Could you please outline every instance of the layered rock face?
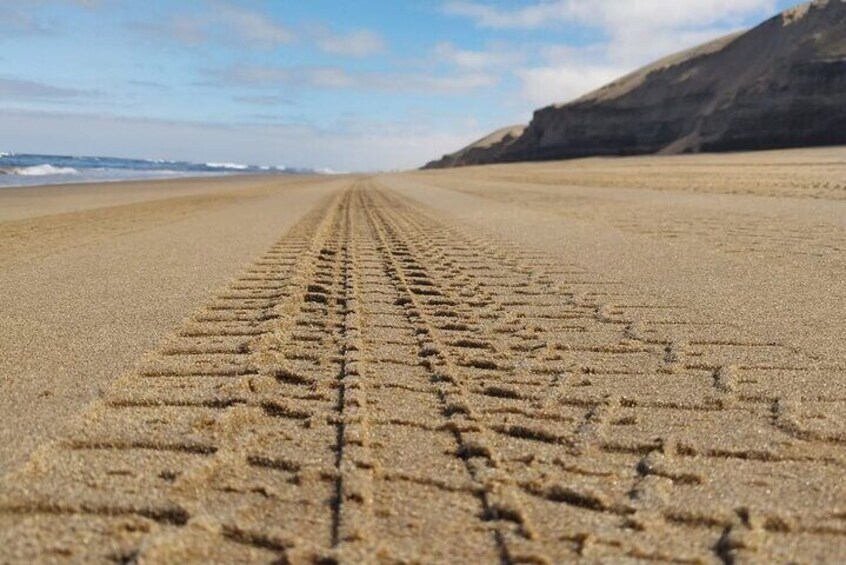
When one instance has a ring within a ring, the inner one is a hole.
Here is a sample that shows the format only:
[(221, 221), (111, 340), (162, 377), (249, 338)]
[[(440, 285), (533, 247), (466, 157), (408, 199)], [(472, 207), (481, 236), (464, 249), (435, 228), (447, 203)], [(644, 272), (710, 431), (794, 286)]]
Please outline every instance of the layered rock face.
[(846, 143), (846, 0), (816, 0), (780, 14), (747, 32), (730, 36), (657, 62), (573, 102), (539, 109), (521, 136), (471, 151), (463, 150), (426, 166), (432, 168), (499, 162), (563, 159), (589, 156), (767, 149), (841, 144)]

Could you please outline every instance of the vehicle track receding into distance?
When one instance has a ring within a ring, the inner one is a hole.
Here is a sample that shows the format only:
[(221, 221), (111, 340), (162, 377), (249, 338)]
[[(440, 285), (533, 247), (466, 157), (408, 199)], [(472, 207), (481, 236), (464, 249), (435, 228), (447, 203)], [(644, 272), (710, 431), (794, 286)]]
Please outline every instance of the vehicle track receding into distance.
[(478, 233), (366, 178), (323, 202), (161, 346), (84, 413), (62, 440), (44, 447), (0, 484), (0, 561), (207, 562), (484, 562), (533, 563), (588, 561), (766, 562), (815, 559), (816, 550), (846, 554), (846, 456), (846, 381), (843, 367), (831, 367), (789, 344), (751, 340), (738, 328), (716, 324), (698, 313), (590, 271)]

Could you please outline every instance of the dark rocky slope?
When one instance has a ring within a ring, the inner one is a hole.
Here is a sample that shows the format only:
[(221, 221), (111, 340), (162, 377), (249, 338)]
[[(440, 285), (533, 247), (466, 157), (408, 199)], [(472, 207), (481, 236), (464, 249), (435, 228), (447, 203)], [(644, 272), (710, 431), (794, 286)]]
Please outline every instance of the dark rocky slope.
[(785, 12), (744, 33), (726, 37), (650, 65), (569, 104), (550, 106), (536, 111), (530, 124), (518, 138), (507, 138), (480, 148), (477, 144), (427, 165), (432, 168), (501, 162), (561, 159), (589, 156), (767, 149), (841, 144), (846, 143), (846, 0), (816, 0)]
[(517, 125), (500, 129), (454, 153), (446, 155), (438, 162), (441, 168), (447, 168), (470, 165), (489, 164), (499, 162), (502, 158), (505, 151), (522, 136), (526, 129), (526, 125)]

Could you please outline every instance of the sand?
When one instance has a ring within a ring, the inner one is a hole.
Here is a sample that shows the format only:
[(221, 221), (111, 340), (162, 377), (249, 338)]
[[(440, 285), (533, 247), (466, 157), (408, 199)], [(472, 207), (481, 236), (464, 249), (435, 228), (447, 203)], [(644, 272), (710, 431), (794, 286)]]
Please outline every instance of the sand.
[[(138, 230), (97, 236), (75, 227), (48, 256), (33, 234), (0, 269), (3, 288), (19, 296), (21, 329), (3, 334), (3, 379), (20, 396), (0, 427), (10, 443), (38, 444), (5, 456), (7, 471), (0, 480), (0, 561), (239, 562), (840, 562), (846, 555), (846, 351), (844, 347), (846, 206), (838, 189), (818, 182), (841, 183), (845, 150), (821, 150), (748, 155), (587, 161), (267, 184), (213, 193), (202, 208), (171, 218), (172, 203), (151, 199), (113, 208), (121, 218), (139, 217)], [(94, 269), (99, 262), (129, 274), (150, 266), (153, 279), (130, 284), (131, 299)], [(57, 390), (71, 390), (45, 411), (26, 392), (46, 380)], [(85, 351), (94, 352), (101, 394), (88, 390)], [(21, 379), (7, 378), (31, 364), (44, 365)], [(68, 317), (44, 315), (59, 303)], [(123, 330), (111, 332), (106, 323), (121, 318)], [(78, 214), (102, 214), (104, 209), (89, 207)], [(113, 347), (97, 343), (113, 333)]]
[(0, 403), (0, 473), (21, 460), (39, 444), (61, 431), (65, 420), (95, 398), (117, 375), (129, 369), (144, 351), (156, 345), (172, 327), (202, 304), (210, 292), (224, 284), (318, 201), (321, 194), (334, 189), (323, 180), (206, 179), (199, 181), (89, 185), (0, 190), (0, 230)]

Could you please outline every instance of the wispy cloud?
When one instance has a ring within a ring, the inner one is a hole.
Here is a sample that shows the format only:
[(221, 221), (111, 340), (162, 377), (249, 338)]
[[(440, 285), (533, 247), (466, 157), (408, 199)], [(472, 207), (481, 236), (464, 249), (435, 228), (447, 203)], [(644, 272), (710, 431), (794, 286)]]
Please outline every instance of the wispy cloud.
[(7, 34), (22, 34), (43, 33), (53, 29), (54, 25), (39, 18), (34, 9), (40, 7), (65, 4), (89, 9), (97, 7), (103, 4), (103, 0), (31, 0), (24, 2), (17, 0), (0, 0), (0, 33)]
[(683, 2), (667, 2), (663, 0), (546, 0), (506, 7), (488, 2), (460, 0), (449, 0), (442, 5), (446, 14), (470, 19), (476, 26), (493, 30), (554, 28), (569, 25), (598, 32), (600, 39), (593, 45), (574, 47), (566, 45), (541, 47), (541, 61), (530, 67), (519, 69), (516, 73), (522, 84), (521, 92), (525, 99), (539, 105), (569, 101), (653, 60), (737, 30), (745, 21), (763, 16), (775, 10), (775, 0), (687, 0)]
[(545, 2), (523, 7), (506, 9), (496, 6), (473, 1), (449, 1), (444, 4), (443, 11), (449, 15), (465, 17), (472, 20), (481, 27), (501, 29), (508, 28), (535, 28), (548, 25), (553, 22), (560, 22), (562, 18), (568, 11), (567, 2)]
[(64, 19), (51, 18), (49, 13), (44, 13), (45, 9), (62, 5), (67, 5), (87, 10), (93, 9), (104, 4), (105, 0), (29, 0), (25, 2), (18, 0), (0, 0), (0, 43), (12, 40), (17, 37), (56, 36), (68, 29), (68, 22)]
[[(87, 8), (93, 8), (104, 4), (109, 0), (27, 0), (26, 5), (31, 8), (34, 5), (42, 5), (53, 4), (57, 5), (66, 4), (79, 6)], [(22, 3), (18, 0), (0, 0), (0, 7), (5, 9), (12, 6), (21, 6)]]
[(298, 41), (312, 46), (318, 50), (331, 55), (360, 58), (385, 53), (387, 49), (386, 41), (379, 33), (368, 29), (359, 29), (348, 32), (340, 32), (327, 25), (309, 25), (295, 31), (293, 27), (275, 19), (266, 13), (219, 0), (209, 0), (205, 11), (182, 11), (161, 19), (146, 21), (136, 21), (129, 24), (131, 29), (144, 35), (189, 46), (213, 43), (250, 49), (272, 49)]
[(323, 52), (335, 55), (354, 57), (365, 57), (382, 53), (386, 51), (386, 43), (382, 36), (373, 31), (364, 29), (354, 31), (350, 33), (337, 33), (326, 27), (319, 27), (314, 30), (313, 35), (316, 46)]
[(83, 97), (96, 95), (96, 93), (89, 91), (61, 87), (39, 82), (10, 78), (0, 78), (0, 100), (27, 101), (33, 100), (50, 101), (64, 101)]
[(344, 90), (366, 90), (388, 92), (448, 94), (459, 94), (478, 89), (495, 85), (499, 79), (494, 75), (482, 72), (467, 72), (444, 75), (426, 73), (390, 72), (354, 72), (338, 66), (273, 67), (269, 66), (233, 66), (220, 72), (209, 73), (209, 84), (240, 87), (251, 86), (284, 86), (294, 88), (310, 88)]
[(475, 70), (506, 69), (515, 67), (524, 60), (525, 54), (520, 50), (504, 46), (494, 46), (486, 50), (471, 50), (458, 48), (451, 42), (443, 41), (435, 44), (433, 51), (435, 58), (439, 61), (467, 70)]
[(353, 88), (357, 82), (353, 76), (341, 67), (329, 66), (312, 66), (287, 68), (283, 67), (247, 65), (236, 65), (219, 72), (215, 71), (208, 72), (208, 84), (219, 86), (247, 87), (254, 86), (283, 86), (297, 88), (321, 88), (336, 89)]
[(159, 90), (163, 91), (172, 90), (171, 86), (158, 82), (154, 81), (138, 80), (132, 80), (128, 82), (132, 86), (139, 87), (147, 89)]
[(22, 6), (20, 2), (8, 0), (0, 0), (0, 35), (0, 41), (9, 37), (9, 36), (43, 34), (49, 32), (51, 27), (42, 19), (37, 16), (31, 6)]
[(211, 2), (203, 13), (185, 13), (175, 14), (161, 21), (149, 22), (133, 22), (130, 27), (143, 34), (184, 44), (193, 45), (214, 42), (250, 48), (269, 49), (293, 42), (297, 35), (285, 25), (260, 12), (220, 2)]
[(272, 107), (287, 106), (293, 104), (292, 98), (276, 95), (245, 95), (243, 96), (236, 96), (232, 97), (232, 100), (239, 103), (253, 106)]
[(242, 40), (253, 45), (264, 47), (271, 47), (292, 42), (296, 36), (292, 30), (261, 13), (225, 4), (213, 4), (212, 9), (218, 25), (230, 28)]
[(506, 9), (490, 3), (476, 1), (452, 0), (445, 3), (442, 7), (447, 14), (470, 18), (481, 27), (504, 29), (509, 28), (539, 28), (565, 24), (576, 24), (613, 30), (619, 33), (624, 29), (657, 29), (695, 27), (707, 27), (716, 22), (742, 19), (751, 14), (766, 10), (772, 11), (775, 6), (774, 0), (687, 0), (683, 2), (667, 2), (663, 0), (640, 0), (636, 2), (629, 0), (556, 0), (538, 1)]

